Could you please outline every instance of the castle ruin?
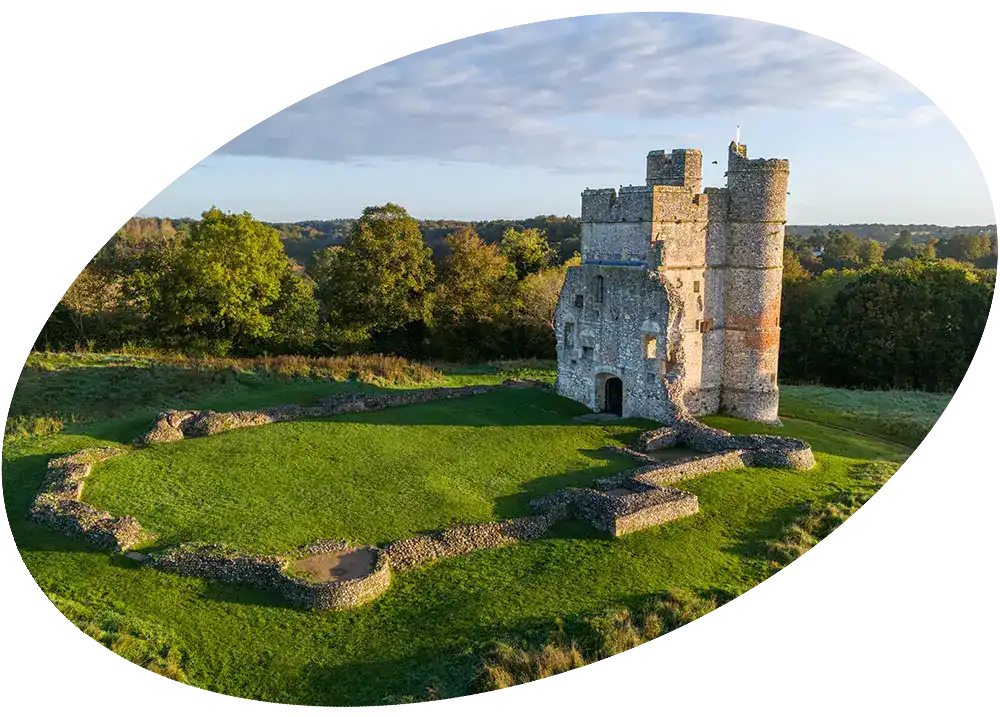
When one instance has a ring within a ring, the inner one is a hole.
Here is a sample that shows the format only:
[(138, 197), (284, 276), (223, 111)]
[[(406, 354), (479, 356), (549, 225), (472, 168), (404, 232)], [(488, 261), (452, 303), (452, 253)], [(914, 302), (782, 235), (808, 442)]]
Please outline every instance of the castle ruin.
[(556, 321), (559, 393), (600, 411), (670, 423), (684, 417), (721, 413), (765, 423), (778, 422), (777, 364), (788, 165), (787, 159), (747, 159), (746, 146), (732, 142), (729, 148), (726, 189), (702, 188), (702, 153), (698, 150), (651, 151), (647, 158), (646, 185), (582, 192), (581, 265), (570, 267), (557, 304)]

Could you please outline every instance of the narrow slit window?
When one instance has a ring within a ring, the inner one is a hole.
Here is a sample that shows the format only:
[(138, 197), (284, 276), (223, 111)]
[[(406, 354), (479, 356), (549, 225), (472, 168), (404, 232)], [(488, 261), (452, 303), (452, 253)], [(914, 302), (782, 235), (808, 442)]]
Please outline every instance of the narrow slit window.
[(574, 348), (574, 340), (575, 334), (574, 329), (575, 327), (573, 323), (566, 323), (564, 327), (564, 343), (567, 348)]
[(574, 301), (575, 308), (584, 308), (584, 297), (581, 293), (575, 296)]
[(593, 290), (595, 303), (602, 304), (604, 299), (604, 282), (602, 276), (598, 276), (594, 278)]
[(701, 293), (700, 292), (700, 281), (696, 280), (693, 283), (693, 290), (695, 294)]
[(647, 336), (645, 339), (645, 358), (650, 359), (655, 359), (657, 350), (657, 340), (655, 336)]

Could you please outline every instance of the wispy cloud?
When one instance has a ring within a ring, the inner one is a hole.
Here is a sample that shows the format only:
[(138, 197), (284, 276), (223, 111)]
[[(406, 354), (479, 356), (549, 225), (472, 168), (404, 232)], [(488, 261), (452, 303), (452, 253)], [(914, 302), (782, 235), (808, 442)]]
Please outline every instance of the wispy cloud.
[(220, 149), (219, 153), (312, 159), (339, 162), (371, 158), (428, 158), (507, 165), (533, 164), (561, 172), (593, 166), (600, 155), (628, 138), (612, 132), (601, 132), (580, 118), (654, 120), (662, 127), (672, 119), (689, 119), (733, 112), (875, 106), (898, 94), (920, 95), (909, 83), (869, 58), (823, 38), (770, 24), (708, 15), (645, 13), (595, 16), (527, 25), (454, 42), (383, 65), (318, 93), (259, 124)]
[(884, 108), (878, 113), (862, 116), (854, 122), (855, 126), (867, 129), (892, 129), (906, 127), (922, 127), (938, 122), (946, 117), (942, 111), (935, 105), (927, 104), (896, 111), (892, 108)]

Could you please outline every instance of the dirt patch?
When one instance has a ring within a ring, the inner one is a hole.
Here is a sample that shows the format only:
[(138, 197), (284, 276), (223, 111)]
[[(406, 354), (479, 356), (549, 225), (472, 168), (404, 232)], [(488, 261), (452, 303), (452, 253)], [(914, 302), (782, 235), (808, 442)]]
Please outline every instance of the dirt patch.
[(290, 572), (305, 574), (316, 580), (326, 582), (335, 582), (360, 578), (368, 575), (373, 571), (375, 560), (375, 553), (368, 549), (345, 550), (317, 554), (295, 561)]

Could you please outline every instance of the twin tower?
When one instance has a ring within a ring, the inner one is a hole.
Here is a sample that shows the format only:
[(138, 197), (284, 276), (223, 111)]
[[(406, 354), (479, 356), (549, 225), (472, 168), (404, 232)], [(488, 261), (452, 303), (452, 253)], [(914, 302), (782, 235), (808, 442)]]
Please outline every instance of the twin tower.
[(652, 151), (647, 157), (646, 185), (584, 191), (582, 195), (581, 264), (569, 268), (556, 311), (558, 373), (557, 390), (594, 410), (669, 422), (686, 416), (723, 413), (760, 422), (777, 422), (779, 328), (788, 167), (785, 159), (747, 159), (746, 146), (733, 143), (729, 146), (726, 189), (702, 189), (702, 153), (697, 150)]

